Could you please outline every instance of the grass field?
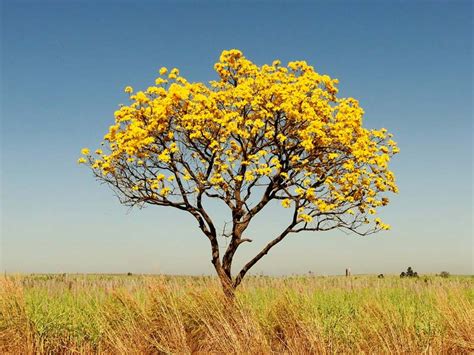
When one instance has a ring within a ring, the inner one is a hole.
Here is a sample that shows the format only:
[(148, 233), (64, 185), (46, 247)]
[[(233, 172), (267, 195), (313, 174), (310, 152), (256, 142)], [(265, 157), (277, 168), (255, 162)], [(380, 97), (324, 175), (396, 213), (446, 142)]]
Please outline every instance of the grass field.
[(0, 353), (26, 354), (31, 353), (179, 353), (206, 352), (233, 353), (352, 353), (356, 352), (387, 353), (474, 353), (474, 277), (453, 277), (445, 278), (434, 276), (406, 279), (391, 276), (380, 279), (374, 276), (330, 277), (248, 277), (237, 293), (237, 301), (232, 305), (223, 300), (217, 279), (210, 277), (186, 277), (103, 275), (27, 275), (0, 277)]

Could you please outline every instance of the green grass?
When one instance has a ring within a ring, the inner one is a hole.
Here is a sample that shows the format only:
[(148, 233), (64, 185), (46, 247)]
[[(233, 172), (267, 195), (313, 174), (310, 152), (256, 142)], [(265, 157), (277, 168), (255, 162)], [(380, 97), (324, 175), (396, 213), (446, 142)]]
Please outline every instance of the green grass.
[(25, 353), (92, 353), (122, 353), (231, 352), (285, 352), (289, 353), (390, 352), (404, 353), (437, 352), (468, 353), (474, 351), (474, 277), (455, 277), (445, 278), (431, 276), (414, 279), (401, 279), (395, 276), (379, 279), (373, 276), (331, 277), (248, 277), (238, 291), (236, 304), (229, 305), (222, 296), (217, 279), (210, 277), (185, 277), (125, 275), (25, 275), (3, 278), (0, 282), (0, 352)]

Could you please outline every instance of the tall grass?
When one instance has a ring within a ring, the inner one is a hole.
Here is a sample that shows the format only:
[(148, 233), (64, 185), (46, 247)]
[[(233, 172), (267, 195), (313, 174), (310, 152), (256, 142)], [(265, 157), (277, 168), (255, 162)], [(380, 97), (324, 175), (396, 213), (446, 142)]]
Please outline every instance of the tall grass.
[(218, 281), (210, 277), (119, 276), (105, 275), (33, 275), (29, 276), (5, 277), (0, 280), (0, 353), (28, 354), (37, 353), (124, 353), (128, 354), (213, 352), (226, 353), (351, 353), (355, 352), (388, 353), (469, 353), (474, 351), (474, 279), (470, 277), (403, 279), (392, 277), (380, 279), (371, 276), (339, 277), (293, 277), (285, 278), (249, 277), (237, 293), (236, 303), (230, 304), (223, 298)]

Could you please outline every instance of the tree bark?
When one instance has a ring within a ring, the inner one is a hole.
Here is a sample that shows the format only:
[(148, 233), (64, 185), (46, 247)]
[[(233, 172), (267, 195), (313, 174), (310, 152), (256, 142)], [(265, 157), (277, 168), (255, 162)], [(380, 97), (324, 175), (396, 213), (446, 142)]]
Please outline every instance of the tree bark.
[(235, 287), (232, 281), (232, 279), (231, 275), (227, 273), (220, 263), (220, 261), (216, 263), (213, 264), (215, 268), (221, 284), (223, 292), (225, 297), (228, 301), (233, 302), (235, 298)]
[(221, 279), (221, 283), (223, 288), (223, 292), (226, 299), (228, 301), (232, 303), (234, 302), (235, 298), (235, 288), (230, 280), (226, 280), (224, 283)]

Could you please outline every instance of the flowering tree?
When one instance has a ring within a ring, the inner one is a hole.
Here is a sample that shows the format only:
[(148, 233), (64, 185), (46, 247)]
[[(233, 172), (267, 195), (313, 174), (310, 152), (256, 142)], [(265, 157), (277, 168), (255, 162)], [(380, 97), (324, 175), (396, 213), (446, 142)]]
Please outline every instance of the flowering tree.
[[(153, 87), (134, 93), (131, 87), (124, 89), (130, 96), (130, 104), (121, 106), (115, 113), (115, 121), (104, 138), (107, 150), (97, 149), (94, 154), (84, 147), (79, 163), (89, 164), (97, 179), (113, 187), (122, 203), (131, 206), (147, 204), (172, 207), (188, 212), (197, 220), (199, 227), (210, 242), (212, 262), (226, 294), (231, 296), (250, 268), (289, 234), (307, 231), (325, 231), (342, 228), (364, 236), (390, 227), (378, 218), (371, 219), (377, 208), (388, 203), (386, 192), (397, 192), (394, 175), (388, 168), (388, 161), (399, 151), (387, 130), (369, 130), (362, 126), (363, 110), (354, 98), (337, 98), (337, 80), (318, 73), (304, 61), (291, 62), (283, 67), (277, 59), (270, 65), (257, 66), (236, 50), (224, 51), (215, 67), (220, 79), (209, 83), (190, 83), (174, 69), (161, 68)], [(252, 241), (244, 235), (253, 218), (273, 200), (279, 200), (282, 206), (291, 210), (288, 226), (236, 273), (232, 273), (232, 260), (241, 243)], [(230, 240), (224, 254), (220, 251), (218, 229), (204, 206), (207, 198), (220, 200), (229, 208), (232, 218), (231, 229), (221, 233)]]

